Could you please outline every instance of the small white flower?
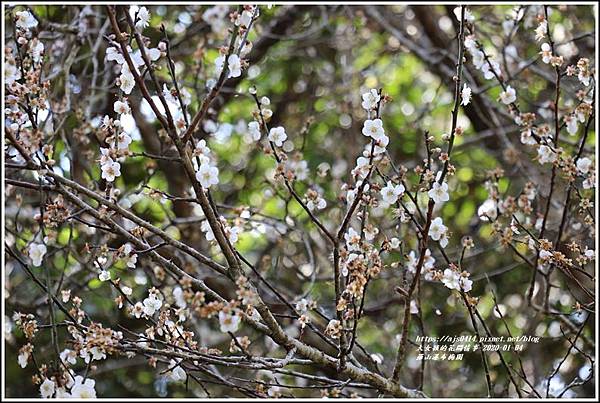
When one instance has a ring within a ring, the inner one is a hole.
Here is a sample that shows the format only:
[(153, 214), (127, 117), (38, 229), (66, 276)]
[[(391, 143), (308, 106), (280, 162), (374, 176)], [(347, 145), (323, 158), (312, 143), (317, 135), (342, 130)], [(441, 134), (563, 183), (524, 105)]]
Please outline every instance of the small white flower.
[(199, 183), (205, 188), (209, 189), (212, 185), (216, 185), (220, 182), (218, 176), (219, 172), (218, 168), (212, 166), (207, 162), (201, 164), (196, 174), (196, 178)]
[[(475, 18), (469, 9), (465, 8), (464, 11), (464, 15), (465, 21), (469, 23), (473, 23), (475, 19)], [(465, 7), (463, 6), (458, 6), (460, 7), (455, 7), (453, 11), (456, 17), (460, 22), (461, 19), (461, 12), (462, 14), (461, 7)]]
[(428, 234), (433, 240), (438, 241), (444, 237), (445, 237), (448, 228), (443, 224), (443, 221), (441, 217), (436, 217), (431, 223)]
[(76, 398), (96, 398), (95, 381), (89, 378), (83, 381), (83, 377), (79, 375), (75, 377), (75, 383), (71, 390), (71, 397)]
[(443, 182), (441, 185), (436, 181), (433, 185), (431, 190), (429, 190), (428, 195), (431, 199), (433, 199), (435, 203), (439, 203), (444, 202), (449, 200), (448, 187), (447, 183)]
[(380, 100), (380, 96), (377, 90), (375, 89), (371, 89), (371, 90), (363, 94), (362, 95), (362, 107), (368, 112), (377, 108), (377, 106)]
[(259, 122), (253, 121), (249, 123), (248, 124), (248, 129), (249, 133), (254, 141), (259, 141), (261, 137), (261, 134)]
[(120, 164), (117, 162), (113, 161), (110, 159), (104, 164), (103, 164), (101, 168), (102, 172), (102, 178), (109, 182), (114, 182), (115, 178), (120, 176), (121, 175), (120, 168)]
[(238, 17), (237, 22), (236, 20), (236, 25), (245, 27), (249, 27), (253, 17), (253, 14), (254, 10), (244, 10)]
[(125, 62), (124, 56), (121, 54), (120, 50), (112, 46), (107, 48), (106, 53), (106, 60), (109, 61), (115, 61), (120, 65), (124, 64)]
[(187, 303), (185, 299), (183, 289), (179, 286), (178, 286), (173, 289), (173, 296), (177, 305), (181, 308), (185, 308), (187, 305)]
[(206, 233), (206, 238), (208, 242), (215, 240), (214, 234), (211, 227), (209, 222), (207, 221), (209, 220), (206, 220), (201, 223), (201, 231), (205, 233)]
[(484, 79), (489, 80), (494, 79), (496, 75), (500, 75), (501, 73), (500, 67), (499, 63), (494, 60), (490, 60), (488, 56), (489, 62), (488, 64), (488, 62), (484, 60), (484, 64), (481, 65), (481, 70), (484, 74)]
[(172, 359), (169, 364), (169, 366), (173, 369), (169, 372), (168, 377), (174, 382), (185, 381), (187, 375), (184, 369), (179, 365), (178, 364), (177, 366), (178, 362)]
[(552, 163), (556, 160), (557, 156), (556, 155), (552, 150), (551, 148), (545, 145), (541, 145), (538, 149), (538, 155), (540, 164)]
[(577, 170), (582, 174), (586, 174), (589, 172), (590, 168), (592, 165), (592, 160), (586, 157), (577, 160), (576, 167), (577, 165)]
[(132, 139), (127, 133), (123, 132), (117, 136), (117, 148), (120, 150), (127, 150), (132, 141)]
[(234, 313), (226, 313), (220, 310), (219, 315), (220, 330), (224, 333), (237, 331), (240, 321), (240, 316)]
[(18, 81), (21, 77), (20, 70), (13, 64), (6, 62), (4, 64), (4, 73), (5, 81), (4, 79), (5, 85), (11, 86), (17, 79)]
[(127, 257), (126, 263), (127, 267), (134, 269), (136, 267), (137, 259), (137, 254), (131, 254), (131, 255)]
[(229, 74), (229, 78), (233, 77), (237, 77), (241, 76), (241, 61), (238, 55), (234, 54), (232, 54), (227, 58), (228, 64)]
[(17, 18), (15, 23), (18, 28), (27, 29), (36, 27), (38, 24), (38, 22), (29, 11), (25, 10), (26, 11), (17, 12), (16, 15)]
[(133, 74), (128, 70), (124, 70), (119, 77), (120, 84), (119, 86), (122, 91), (126, 94), (131, 94), (132, 91), (135, 85), (135, 80)]
[(143, 7), (140, 7), (137, 14), (138, 20), (135, 25), (138, 29), (142, 30), (148, 26), (149, 26), (150, 16), (150, 14), (146, 7), (141, 6)]
[(378, 140), (386, 135), (383, 128), (382, 119), (376, 119), (372, 120), (368, 119), (364, 123), (362, 131), (362, 134), (373, 139)]
[(541, 46), (541, 50), (540, 54), (542, 55), (542, 60), (545, 64), (549, 64), (551, 61), (553, 56), (552, 53), (551, 46), (547, 43), (543, 43)]
[(464, 106), (468, 105), (471, 99), (472, 90), (468, 87), (466, 83), (463, 86), (461, 93), (461, 97), (462, 101), (461, 104)]
[(292, 164), (292, 170), (294, 173), (296, 179), (299, 180), (305, 180), (308, 178), (309, 172), (308, 165), (307, 161), (303, 160), (302, 160)]
[(29, 256), (32, 261), (33, 266), (41, 266), (42, 262), (42, 260), (47, 251), (46, 245), (42, 244), (31, 244), (29, 247)]
[(147, 316), (151, 316), (162, 307), (162, 301), (154, 295), (150, 295), (148, 298), (144, 299), (143, 304), (143, 313), (147, 315)]
[(396, 203), (397, 199), (402, 196), (405, 190), (404, 186), (401, 184), (395, 185), (391, 182), (387, 182), (387, 184), (381, 191), (382, 199), (385, 204), (390, 205)]
[(327, 205), (326, 201), (321, 197), (320, 196), (315, 199), (309, 199), (306, 203), (307, 207), (310, 211), (314, 211), (316, 209), (320, 210), (324, 209)]
[(513, 20), (509, 19), (507, 19), (503, 21), (502, 25), (504, 33), (507, 36), (511, 34), (512, 30), (515, 25)]
[(99, 275), (99, 280), (103, 282), (110, 280), (111, 276), (110, 272), (106, 270), (101, 270), (100, 274)]
[(114, 111), (119, 114), (129, 114), (131, 111), (130, 107), (127, 102), (117, 101), (114, 104)]
[(574, 135), (577, 133), (578, 129), (578, 120), (576, 116), (572, 115), (568, 115), (564, 117), (564, 120), (566, 124), (567, 130), (570, 135)]
[(211, 151), (209, 147), (206, 144), (206, 140), (202, 139), (197, 142), (195, 147), (194, 154), (196, 156), (200, 156), (200, 155), (208, 157)]
[(31, 41), (30, 50), (32, 56), (33, 62), (37, 63), (41, 61), (44, 50), (44, 44), (36, 38), (35, 39)]
[(535, 30), (536, 37), (535, 35), (536, 42), (542, 39), (546, 36), (547, 32), (547, 21), (545, 20), (543, 20)]
[(122, 286), (121, 289), (122, 293), (128, 296), (132, 295), (133, 289), (127, 286)]
[(67, 392), (65, 388), (64, 387), (60, 387), (56, 389), (56, 393), (55, 397), (58, 399), (66, 399), (71, 398), (71, 394)]
[(489, 221), (490, 219), (495, 220), (497, 217), (497, 206), (496, 202), (492, 199), (487, 199), (478, 209), (477, 213), (481, 221)]
[(144, 306), (141, 302), (137, 302), (132, 308), (131, 312), (135, 317), (139, 319), (144, 311)]
[(23, 368), (27, 367), (30, 353), (26, 352), (22, 352), (18, 355), (18, 359), (17, 360), (20, 367)]
[(500, 99), (504, 104), (508, 105), (516, 101), (516, 92), (510, 85), (506, 87), (506, 90), (500, 93)]
[(276, 146), (280, 147), (284, 144), (283, 143), (287, 138), (287, 133), (286, 135), (285, 130), (283, 127), (279, 126), (280, 127), (271, 128), (269, 132), (268, 139), (269, 141), (273, 142)]
[(53, 396), (55, 392), (55, 383), (51, 380), (47, 378), (46, 378), (42, 384), (40, 386), (40, 391), (41, 397), (45, 399)]

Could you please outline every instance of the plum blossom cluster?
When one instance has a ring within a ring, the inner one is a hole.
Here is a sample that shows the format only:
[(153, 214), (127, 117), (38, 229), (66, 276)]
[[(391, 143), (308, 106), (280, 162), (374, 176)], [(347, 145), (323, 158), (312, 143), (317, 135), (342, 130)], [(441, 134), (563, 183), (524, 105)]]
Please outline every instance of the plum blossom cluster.
[[(45, 161), (47, 160), (46, 156), (51, 154), (51, 149), (46, 149), (47, 153), (41, 153), (45, 132), (39, 127), (42, 122), (41, 116), (46, 115), (49, 109), (48, 96), (50, 82), (44, 78), (43, 69), (45, 50), (44, 42), (37, 35), (38, 21), (28, 9), (14, 13), (16, 38), (13, 44), (5, 46), (4, 65), (5, 108), (4, 110), (6, 133), (15, 137), (20, 145), (31, 155), (35, 153)], [(48, 164), (52, 165), (55, 161), (48, 159)]]

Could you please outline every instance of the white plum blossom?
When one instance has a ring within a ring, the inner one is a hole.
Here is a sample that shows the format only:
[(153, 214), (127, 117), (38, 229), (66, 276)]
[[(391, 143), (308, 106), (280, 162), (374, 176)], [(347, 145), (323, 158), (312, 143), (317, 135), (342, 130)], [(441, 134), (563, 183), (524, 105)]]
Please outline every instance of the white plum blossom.
[(162, 301), (154, 294), (150, 294), (143, 302), (143, 311), (147, 316), (151, 316), (162, 307)]
[(500, 93), (500, 100), (506, 105), (508, 105), (516, 101), (516, 91), (510, 85), (506, 87), (505, 91), (504, 91)]
[(305, 180), (308, 178), (309, 172), (308, 165), (307, 161), (303, 160), (299, 160), (301, 161), (291, 161), (288, 165), (294, 174), (296, 180)]
[(174, 382), (185, 381), (187, 375), (184, 369), (179, 365), (177, 364), (182, 360), (180, 359), (179, 358), (179, 362), (172, 359), (171, 361), (170, 359), (169, 367), (172, 368), (168, 375), (169, 379)]
[(462, 100), (461, 104), (464, 106), (468, 105), (470, 103), (472, 91), (470, 87), (468, 87), (466, 83), (463, 86), (461, 93), (461, 100)]
[(95, 360), (97, 361), (102, 360), (106, 358), (106, 354), (103, 350), (96, 346), (95, 346), (89, 349), (85, 348), (84, 348), (80, 350), (80, 357), (84, 359), (85, 363), (88, 363)]
[(28, 29), (36, 27), (38, 25), (38, 21), (35, 18), (29, 11), (25, 10), (26, 11), (21, 11), (16, 13), (16, 18), (17, 16), (15, 23), (18, 28), (24, 29)]
[(126, 102), (120, 101), (116, 101), (113, 108), (116, 113), (121, 114), (130, 114), (131, 112), (130, 106), (128, 104), (126, 100), (124, 101)]
[(545, 145), (541, 145), (538, 149), (538, 156), (540, 164), (552, 163), (557, 160), (556, 159), (557, 157), (555, 152), (549, 147)]
[[(475, 20), (475, 18), (468, 8), (464, 8), (464, 15), (465, 21), (469, 23), (473, 23)], [(465, 6), (454, 7), (453, 13), (460, 22), (461, 19), (461, 15), (462, 13), (461, 8)]]
[(133, 74), (128, 70), (123, 70), (120, 75), (119, 78), (119, 82), (120, 82), (119, 86), (122, 91), (126, 94), (131, 94), (132, 91), (135, 85), (135, 80)]
[(469, 292), (472, 288), (472, 281), (468, 279), (468, 277), (463, 276), (459, 273), (454, 270), (448, 268), (444, 270), (442, 281), (447, 288), (452, 289), (461, 290), (465, 292)]
[(150, 16), (150, 14), (147, 8), (142, 6), (138, 9), (137, 16), (138, 20), (135, 25), (138, 29), (142, 30), (148, 26), (149, 26)]
[(75, 378), (75, 382), (71, 390), (71, 397), (83, 399), (88, 398), (96, 398), (95, 381), (89, 378), (86, 379), (84, 383), (84, 377), (78, 375)]
[(184, 308), (188, 305), (185, 299), (183, 289), (179, 286), (178, 286), (173, 289), (173, 296), (175, 300), (175, 302), (180, 308)]
[[(125, 59), (123, 55), (121, 54), (120, 50), (112, 46), (107, 48), (106, 53), (106, 60), (111, 61), (115, 61), (120, 65), (121, 65), (125, 63)], [(131, 48), (128, 49), (131, 50)]]
[(490, 219), (495, 220), (497, 217), (497, 204), (495, 200), (491, 199), (487, 199), (478, 209), (477, 213), (481, 221), (489, 221)]
[[(416, 273), (417, 264), (418, 262), (418, 258), (414, 250), (407, 255), (407, 259), (406, 268), (412, 274)], [(422, 271), (426, 273), (434, 268), (435, 260), (431, 255), (430, 249), (426, 249), (423, 264)]]
[(203, 20), (210, 25), (213, 32), (220, 33), (224, 31), (227, 27), (225, 18), (230, 8), (226, 5), (217, 5), (210, 8), (205, 11), (202, 16)]
[(428, 234), (432, 239), (436, 241), (440, 241), (443, 238), (445, 238), (448, 229), (443, 223), (443, 221), (441, 217), (436, 217), (431, 223)]
[(402, 184), (395, 185), (391, 182), (387, 182), (387, 184), (381, 191), (382, 199), (385, 204), (390, 205), (396, 203), (399, 197), (400, 197), (404, 194), (405, 188)]
[(281, 147), (286, 139), (287, 139), (287, 135), (284, 128), (280, 126), (279, 127), (271, 128), (269, 132), (268, 139), (269, 141), (273, 142), (276, 146)]
[(538, 26), (535, 30), (536, 37), (535, 35), (536, 42), (542, 39), (546, 36), (547, 32), (547, 21), (545, 20), (543, 20)]
[(436, 181), (428, 192), (428, 196), (433, 199), (435, 203), (441, 203), (449, 200), (448, 187), (447, 182), (440, 183)]
[(204, 163), (200, 164), (199, 168), (196, 173), (196, 178), (199, 183), (205, 188), (209, 188), (213, 185), (217, 185), (219, 182), (219, 177), (218, 179), (219, 171), (217, 167), (211, 166), (209, 162), (204, 161)]
[(120, 168), (120, 164), (117, 162), (109, 158), (107, 162), (101, 166), (102, 174), (102, 178), (109, 182), (114, 182), (115, 178), (121, 176)]
[(219, 316), (220, 330), (224, 333), (237, 331), (240, 321), (240, 316), (235, 313), (236, 312), (231, 312), (227, 313), (223, 311), (219, 311)]
[(69, 349), (65, 349), (60, 353), (60, 357), (61, 361), (71, 363), (69, 364), (75, 365), (77, 361), (77, 352)]
[(110, 280), (111, 276), (110, 272), (106, 270), (101, 270), (99, 276), (99, 280), (103, 282)]
[(315, 197), (310, 198), (306, 201), (306, 205), (307, 207), (310, 211), (314, 211), (316, 209), (320, 210), (324, 209), (327, 205), (326, 201), (321, 196), (317, 194)]
[(17, 361), (18, 363), (21, 368), (25, 368), (27, 367), (30, 354), (28, 351), (24, 351), (20, 352), (17, 358)]
[(386, 135), (383, 128), (383, 124), (381, 119), (369, 119), (364, 122), (362, 134), (375, 140), (378, 140)]
[(549, 64), (551, 61), (553, 56), (552, 53), (551, 46), (547, 43), (543, 43), (541, 46), (541, 50), (540, 54), (542, 55), (542, 60), (545, 64)]
[(4, 78), (5, 85), (10, 86), (17, 80), (21, 78), (20, 70), (14, 64), (6, 62), (5, 60), (4, 67), (4, 74), (5, 80)]
[(373, 110), (376, 109), (378, 104), (380, 100), (380, 96), (377, 90), (375, 89), (371, 89), (371, 90), (363, 94), (362, 95), (362, 107), (368, 112)]
[(207, 221), (209, 220), (206, 220), (201, 223), (201, 231), (205, 233), (206, 239), (208, 242), (215, 240), (215, 237), (209, 222)]
[(578, 172), (582, 174), (586, 174), (590, 171), (590, 167), (591, 167), (593, 163), (592, 160), (586, 157), (585, 157), (578, 159), (576, 164)]
[(241, 76), (241, 61), (238, 55), (234, 54), (233, 54), (229, 56), (227, 60), (228, 62), (229, 78), (233, 77), (237, 77)]
[[(500, 67), (499, 63), (494, 60), (489, 59), (489, 62), (484, 62), (481, 67), (481, 70), (484, 74), (484, 78), (488, 80), (494, 79), (496, 75), (500, 75), (501, 73)], [(485, 56), (482, 53), (483, 57)]]
[(123, 132), (117, 136), (117, 148), (120, 150), (127, 150), (132, 141), (132, 139), (127, 133)]
[(218, 128), (214, 133), (213, 135), (216, 140), (220, 143), (225, 143), (231, 136), (233, 132), (233, 125), (229, 123), (221, 123), (223, 124), (219, 124)]
[(261, 132), (259, 123), (255, 121), (253, 121), (248, 123), (248, 131), (254, 141), (259, 141), (261, 137)]
[(31, 42), (30, 49), (30, 53), (31, 51), (32, 58), (35, 63), (39, 63), (42, 59), (43, 54), (44, 50), (44, 46), (43, 43), (36, 38), (34, 38)]
[(29, 251), (28, 249), (30, 259), (32, 260), (32, 264), (35, 266), (41, 266), (43, 258), (47, 251), (46, 245), (42, 244), (34, 244), (36, 243), (29, 245)]
[(40, 393), (42, 398), (49, 398), (53, 396), (55, 392), (55, 383), (51, 380), (47, 378), (42, 383), (40, 386)]
[(197, 142), (196, 143), (193, 153), (194, 156), (200, 156), (207, 157), (209, 156), (211, 152), (210, 148), (206, 145), (206, 139), (202, 139)]
[(244, 9), (236, 21), (236, 25), (245, 27), (249, 27), (253, 17), (253, 13), (254, 11), (253, 9), (249, 10)]
[(574, 115), (567, 115), (563, 118), (566, 124), (567, 130), (570, 135), (574, 135), (577, 133), (578, 129), (578, 120), (576, 116)]
[(127, 267), (134, 269), (136, 267), (137, 261), (137, 253), (136, 255), (135, 253), (128, 256), (126, 262)]

